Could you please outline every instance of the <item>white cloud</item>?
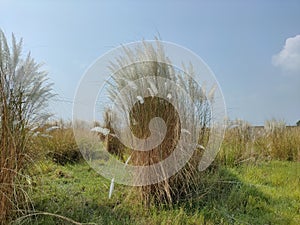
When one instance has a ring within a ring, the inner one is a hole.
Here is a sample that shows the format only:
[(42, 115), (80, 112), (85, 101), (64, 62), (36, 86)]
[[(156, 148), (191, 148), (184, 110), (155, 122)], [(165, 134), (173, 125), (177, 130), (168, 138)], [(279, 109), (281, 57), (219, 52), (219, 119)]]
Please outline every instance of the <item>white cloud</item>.
[(297, 36), (286, 39), (285, 45), (284, 46), (282, 50), (277, 54), (272, 57), (272, 61), (273, 65), (277, 66), (285, 70), (293, 72), (300, 72), (300, 35), (297, 35)]

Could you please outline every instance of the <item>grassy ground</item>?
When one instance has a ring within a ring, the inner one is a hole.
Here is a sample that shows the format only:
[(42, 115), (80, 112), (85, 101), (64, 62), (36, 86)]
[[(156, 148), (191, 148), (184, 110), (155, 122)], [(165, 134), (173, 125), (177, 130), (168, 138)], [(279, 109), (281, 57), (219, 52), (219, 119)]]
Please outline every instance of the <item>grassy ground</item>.
[(199, 188), (198, 193), (183, 203), (179, 203), (172, 207), (160, 206), (147, 209), (139, 202), (137, 197), (130, 188), (120, 185), (116, 185), (112, 198), (108, 200), (108, 194), (110, 182), (96, 173), (85, 163), (60, 166), (48, 160), (37, 164), (33, 171), (31, 183), (33, 187), (30, 193), (35, 210), (41, 212), (52, 213), (56, 215), (40, 215), (17, 219), (16, 223), (29, 224), (72, 224), (71, 222), (59, 217), (60, 215), (81, 223), (102, 224), (222, 224), (300, 224), (300, 162), (292, 162), (274, 161), (243, 165), (236, 167), (221, 167), (212, 172), (207, 171), (203, 176), (203, 181)]

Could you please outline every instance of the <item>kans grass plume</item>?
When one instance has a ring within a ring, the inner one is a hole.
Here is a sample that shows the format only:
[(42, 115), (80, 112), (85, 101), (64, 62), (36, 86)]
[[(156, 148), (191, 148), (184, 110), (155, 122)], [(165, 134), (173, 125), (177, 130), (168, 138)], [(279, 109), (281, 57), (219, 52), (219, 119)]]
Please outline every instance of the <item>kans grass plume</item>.
[[(163, 119), (167, 127), (166, 137), (160, 145), (148, 151), (135, 151), (135, 149), (129, 149), (122, 145), (117, 138), (107, 140), (107, 145), (118, 146), (118, 151), (122, 156), (126, 155), (130, 155), (130, 160), (128, 163), (135, 166), (145, 166), (160, 162), (173, 152), (176, 146), (182, 132), (188, 133), (193, 132), (193, 127), (181, 127), (179, 116), (173, 106), (166, 101), (162, 101), (157, 97), (158, 91), (158, 87), (163, 86), (155, 78), (163, 78), (171, 81), (186, 92), (194, 104), (193, 108), (186, 105), (186, 99), (179, 95), (174, 88), (170, 84), (166, 83), (164, 88), (159, 90), (165, 93), (158, 93), (166, 97), (164, 98), (175, 100), (184, 112), (183, 118), (193, 117), (193, 126), (197, 126), (200, 130), (198, 143), (195, 152), (190, 161), (175, 175), (159, 183), (136, 188), (140, 191), (143, 200), (148, 206), (152, 201), (162, 203), (172, 203), (188, 195), (196, 186), (198, 174), (197, 167), (200, 157), (206, 144), (211, 120), (210, 107), (209, 101), (213, 101), (215, 87), (212, 87), (206, 94), (206, 89), (197, 85), (193, 79), (194, 74), (193, 65), (189, 65), (184, 71), (179, 71), (174, 68), (165, 53), (162, 45), (158, 41), (153, 44), (145, 42), (139, 49), (131, 49), (124, 47), (124, 54), (111, 63), (109, 68), (114, 75), (112, 80), (109, 80), (108, 91), (110, 99), (114, 102), (117, 97), (122, 97), (121, 105), (117, 107), (127, 111), (130, 105), (133, 106), (129, 114), (130, 128), (134, 135), (139, 138), (146, 138), (149, 134), (148, 128), (150, 120), (154, 117), (159, 117)], [(113, 116), (107, 116), (115, 113), (107, 110), (105, 118), (109, 118), (104, 126), (111, 130), (112, 124), (118, 129), (119, 122), (113, 120)], [(130, 87), (133, 91), (125, 95), (120, 94), (125, 87)], [(154, 76), (145, 83), (135, 81)], [(150, 96), (146, 97), (142, 97), (145, 92)]]
[(0, 30), (0, 109), (1, 113), (0, 124), (0, 220), (0, 224), (7, 224), (12, 217), (12, 211), (23, 212), (20, 208), (27, 201), (23, 186), (15, 184), (23, 176), (22, 174), (26, 165), (26, 161), (29, 154), (31, 136), (33, 135), (32, 128), (38, 124), (42, 123), (48, 119), (50, 115), (47, 110), (48, 101), (53, 95), (51, 91), (52, 84), (48, 82), (47, 73), (41, 70), (41, 65), (35, 62), (29, 53), (24, 59), (22, 56), (22, 40), (17, 41), (14, 35), (12, 35), (12, 42), (10, 47), (2, 30)]

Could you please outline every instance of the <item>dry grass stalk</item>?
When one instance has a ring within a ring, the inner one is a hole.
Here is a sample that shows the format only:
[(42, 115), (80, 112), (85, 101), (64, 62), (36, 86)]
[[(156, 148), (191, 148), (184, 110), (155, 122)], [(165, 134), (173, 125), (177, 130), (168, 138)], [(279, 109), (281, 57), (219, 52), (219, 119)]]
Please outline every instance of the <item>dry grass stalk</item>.
[(48, 98), (52, 97), (51, 90), (51, 84), (46, 85), (46, 73), (39, 71), (40, 65), (35, 62), (28, 53), (27, 59), (21, 59), (22, 45), (22, 41), (18, 42), (12, 34), (12, 47), (10, 48), (4, 34), (0, 29), (0, 109), (1, 113), (0, 124), (0, 134), (1, 138), (0, 143), (0, 224), (6, 224), (11, 217), (12, 209), (21, 207), (19, 200), (26, 198), (26, 194), (23, 189), (19, 187), (16, 183), (25, 167), (29, 151), (29, 146), (31, 133), (30, 130), (32, 125), (47, 119), (49, 115), (45, 110)]
[[(193, 70), (192, 65), (185, 71), (176, 71), (166, 56), (160, 43), (158, 41), (156, 46), (145, 42), (143, 48), (132, 50), (124, 48), (124, 55), (112, 62), (110, 68), (114, 75), (112, 83), (110, 81), (108, 92), (113, 102), (126, 86), (130, 86), (134, 89), (140, 90), (141, 94), (136, 96), (131, 94), (122, 97), (122, 105), (120, 106), (125, 112), (129, 105), (133, 105), (129, 113), (129, 126), (133, 134), (139, 138), (144, 139), (150, 136), (148, 125), (151, 119), (155, 117), (159, 117), (163, 119), (167, 127), (166, 135), (162, 143), (156, 147), (148, 151), (136, 151), (133, 149), (129, 149), (131, 157), (129, 163), (133, 165), (145, 166), (154, 164), (163, 160), (171, 154), (176, 146), (181, 134), (183, 128), (177, 110), (166, 100), (155, 96), (156, 88), (160, 85), (158, 81), (160, 77), (170, 80), (177, 84), (180, 88), (184, 89), (197, 107), (190, 107), (186, 104), (187, 100), (182, 96), (178, 94), (172, 85), (165, 87), (163, 95), (169, 98), (175, 98), (179, 106), (183, 108), (183, 118), (188, 118), (192, 117), (193, 122), (189, 128), (192, 132), (196, 125), (202, 131), (198, 134), (199, 139), (197, 144), (205, 146), (209, 132), (210, 120), (210, 105), (204, 89), (196, 85), (193, 79)], [(148, 206), (152, 201), (160, 203), (171, 203), (178, 200), (192, 190), (192, 188), (196, 181), (197, 174), (197, 166), (202, 153), (200, 148), (194, 155), (188, 164), (175, 175), (157, 184), (140, 187), (142, 199)], [(136, 80), (149, 77), (157, 77), (147, 84), (141, 83), (134, 83)], [(143, 98), (142, 97), (145, 90), (149, 90), (150, 96)], [(213, 99), (213, 88), (210, 92), (210, 98)], [(125, 152), (125, 149), (121, 147), (118, 151)], [(111, 121), (117, 128), (117, 121)], [(120, 142), (117, 138), (113, 142)], [(142, 61), (136, 64), (136, 60)], [(129, 62), (130, 66), (126, 66)]]

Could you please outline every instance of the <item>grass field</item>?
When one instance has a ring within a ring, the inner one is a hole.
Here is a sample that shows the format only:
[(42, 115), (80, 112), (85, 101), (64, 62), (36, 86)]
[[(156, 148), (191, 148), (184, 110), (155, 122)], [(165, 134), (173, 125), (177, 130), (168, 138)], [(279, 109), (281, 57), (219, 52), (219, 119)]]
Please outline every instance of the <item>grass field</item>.
[(131, 187), (116, 185), (111, 200), (108, 196), (110, 182), (91, 169), (86, 163), (70, 164), (62, 166), (49, 161), (43, 161), (36, 164), (32, 170), (31, 178), (28, 182), (32, 183), (32, 188), (29, 193), (35, 212), (41, 214), (22, 217), (15, 221), (16, 224), (72, 224), (76, 221), (81, 223), (96, 224), (285, 224), (300, 224), (300, 162), (277, 161), (243, 164), (237, 167), (228, 167), (222, 166), (206, 171), (203, 175), (203, 181), (196, 194), (190, 197), (188, 201), (180, 202), (172, 206), (161, 206), (146, 208), (137, 200), (136, 192), (133, 192)]

